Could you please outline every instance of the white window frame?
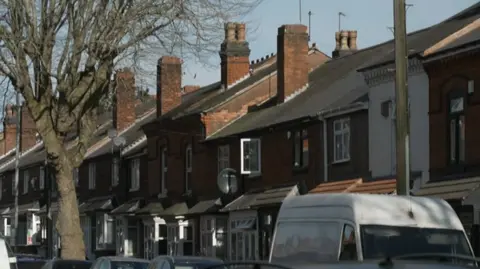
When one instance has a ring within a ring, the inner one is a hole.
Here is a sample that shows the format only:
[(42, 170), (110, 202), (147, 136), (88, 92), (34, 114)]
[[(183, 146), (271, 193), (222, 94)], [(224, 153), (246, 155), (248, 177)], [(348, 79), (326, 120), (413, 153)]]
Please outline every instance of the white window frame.
[[(350, 118), (346, 117), (348, 118), (345, 118), (334, 120), (332, 127), (333, 131), (333, 157), (334, 163), (345, 162), (350, 161), (351, 151), (350, 153), (351, 137)], [(337, 139), (340, 139), (342, 148), (342, 156), (337, 156)], [(348, 133), (348, 145), (344, 144), (343, 136)], [(335, 128), (338, 123), (341, 126), (339, 130), (335, 129)], [(348, 127), (343, 128), (346, 122), (348, 126)], [(340, 138), (337, 137), (339, 136)]]
[(230, 147), (227, 143), (227, 145), (222, 145), (218, 147), (217, 158), (217, 163), (218, 173), (219, 173), (226, 168), (229, 168), (230, 164)]
[(166, 194), (166, 184), (168, 168), (168, 160), (167, 147), (163, 147), (162, 149), (161, 156), (161, 174), (162, 172), (161, 179), (161, 183), (162, 193), (165, 194)]
[(130, 160), (130, 192), (137, 191), (140, 189), (140, 158), (135, 158)]
[(79, 168), (77, 167), (76, 166), (73, 170), (73, 174), (72, 176), (76, 187), (77, 186), (78, 188), (79, 184)]
[(89, 176), (88, 174), (89, 182), (88, 187), (91, 191), (92, 190), (96, 188), (96, 163), (92, 162), (90, 164), (89, 162), (88, 168)]
[[(227, 233), (229, 221), (228, 223), (228, 217), (214, 216), (202, 216), (200, 220), (200, 244), (201, 256), (205, 256), (224, 259), (228, 257), (218, 257), (216, 251), (218, 247), (224, 247), (224, 254), (228, 256), (228, 251), (226, 247), (227, 245), (227, 239), (228, 233)], [(218, 246), (217, 237), (218, 234), (224, 234), (224, 239), (223, 246)], [(217, 223), (219, 221), (223, 221), (225, 224), (224, 230), (219, 230)], [(204, 241), (205, 237), (212, 237), (211, 245)], [(208, 229), (207, 222), (210, 222), (210, 229)]]
[[(4, 226), (3, 224), (4, 230), (3, 229), (2, 234), (6, 237), (10, 237), (11, 235), (11, 227), (12, 221), (10, 217), (5, 217), (4, 219), (3, 217)], [(10, 224), (7, 223), (11, 222), (10, 223)]]
[[(243, 174), (256, 175), (261, 174), (261, 166), (262, 162), (261, 151), (262, 151), (261, 144), (261, 139), (259, 138), (243, 138), (241, 139), (240, 140), (240, 149), (241, 157), (240, 155), (241, 165), (241, 174)], [(244, 146), (245, 142), (249, 142), (251, 143), (253, 142), (258, 144), (258, 170), (245, 169), (244, 164), (246, 156), (245, 148)]]
[(39, 188), (40, 190), (44, 190), (45, 186), (45, 168), (44, 166), (40, 166), (39, 173)]
[(185, 189), (186, 193), (191, 192), (192, 189), (189, 183), (190, 181), (191, 183), (192, 171), (192, 166), (193, 157), (192, 146), (193, 145), (189, 144), (186, 146), (185, 153)]
[(23, 194), (27, 194), (29, 190), (29, 181), (30, 179), (29, 170), (24, 170), (23, 175)]
[(120, 170), (119, 172), (120, 166), (120, 162), (119, 158), (115, 156), (115, 157), (112, 158), (112, 180), (111, 184), (113, 188), (119, 184), (119, 178)]
[[(109, 249), (115, 249), (116, 247), (115, 241), (116, 239), (116, 231), (115, 226), (116, 222), (114, 217), (108, 214), (104, 213), (98, 213), (96, 216), (96, 245), (96, 249), (102, 250)], [(109, 233), (108, 224), (109, 222), (113, 222), (113, 229), (111, 232), (111, 242), (106, 242), (108, 233)], [(103, 236), (103, 240), (104, 241), (100, 242), (100, 237)], [(103, 233), (99, 233), (99, 228), (102, 232)]]

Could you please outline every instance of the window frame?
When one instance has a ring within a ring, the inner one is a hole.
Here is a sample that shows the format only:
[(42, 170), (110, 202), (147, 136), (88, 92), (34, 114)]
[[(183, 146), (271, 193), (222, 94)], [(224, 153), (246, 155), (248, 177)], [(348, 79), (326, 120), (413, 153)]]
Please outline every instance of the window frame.
[[(99, 250), (103, 250), (116, 249), (116, 222), (113, 216), (103, 212), (96, 214), (95, 222), (95, 249)], [(106, 243), (109, 231), (108, 227), (110, 222), (114, 223), (113, 224), (113, 228), (111, 232), (111, 242), (107, 242)], [(103, 241), (101, 244), (99, 237), (103, 234)], [(99, 233), (99, 228), (104, 233)]]
[(96, 163), (92, 162), (88, 164), (88, 180), (89, 178), (88, 185), (88, 189), (90, 190), (94, 190), (96, 187)]
[[(307, 143), (307, 153), (309, 157), (309, 149), (308, 145), (309, 141), (308, 130), (307, 128), (301, 128), (303, 129), (298, 129), (291, 132), (292, 136), (292, 148), (293, 146), (292, 153), (293, 151), (292, 160), (292, 165), (294, 169), (300, 169), (307, 168), (309, 164), (309, 159), (307, 156), (307, 161), (305, 164), (304, 147), (305, 140)], [(297, 150), (301, 151), (298, 153), (299, 159), (298, 166), (297, 163)]]
[(45, 186), (45, 168), (44, 166), (40, 166), (39, 171), (39, 188), (40, 190), (44, 190)]
[[(222, 259), (226, 259), (228, 255), (227, 243), (228, 235), (228, 226), (229, 224), (228, 217), (224, 216), (207, 216), (209, 215), (200, 217), (200, 225), (199, 229), (200, 235), (200, 247), (201, 255), (204, 256)], [(224, 242), (221, 243), (224, 245), (218, 246), (217, 243), (217, 236), (221, 233), (224, 237)], [(218, 257), (217, 248), (222, 246), (225, 257)], [(206, 236), (211, 238), (211, 245), (208, 245), (205, 241)], [(223, 230), (219, 230), (218, 223), (222, 221), (224, 225)], [(207, 253), (205, 250), (208, 248), (211, 248), (211, 253)], [(208, 229), (207, 222), (210, 222), (210, 229)]]
[[(456, 165), (462, 165), (465, 163), (466, 153), (466, 128), (465, 124), (466, 120), (467, 97), (464, 91), (457, 90), (449, 93), (448, 95), (446, 108), (447, 108), (446, 130), (447, 134), (447, 164), (455, 166)], [(452, 106), (451, 108), (452, 101), (456, 100), (461, 98), (462, 102), (462, 109), (459, 111), (452, 111)], [(455, 130), (454, 128), (455, 136), (455, 145), (452, 145), (452, 121), (454, 121), (455, 125)], [(461, 132), (460, 121), (463, 125), (463, 146), (460, 140)], [(454, 156), (452, 156), (452, 146), (454, 147)]]
[[(338, 163), (347, 162), (351, 160), (351, 122), (350, 117), (346, 117), (334, 120), (332, 124), (333, 138), (333, 163)], [(340, 139), (342, 147), (341, 152), (342, 150), (342, 156), (337, 156), (337, 136), (341, 136), (341, 139)], [(347, 147), (344, 143), (343, 136), (348, 134), (348, 144)], [(338, 123), (342, 127), (338, 130), (335, 128)], [(348, 127), (344, 128), (344, 124), (347, 123)], [(345, 153), (347, 155), (345, 158)]]
[(28, 194), (29, 190), (29, 183), (30, 179), (29, 170), (27, 169), (26, 168), (23, 172), (23, 191), (22, 193), (23, 195)]
[[(338, 254), (338, 260), (341, 261), (355, 261), (359, 260), (359, 251), (357, 241), (357, 233), (354, 225), (353, 225), (349, 223), (344, 223), (342, 228), (341, 235), (340, 250)], [(341, 259), (342, 257), (343, 251), (345, 246), (350, 244), (354, 244), (355, 254), (355, 258), (353, 259)], [(351, 233), (353, 234), (353, 242), (348, 242), (350, 243), (345, 244), (345, 233), (347, 229), (351, 229)]]
[(166, 146), (164, 146), (161, 150), (161, 188), (163, 194), (166, 194), (166, 183), (168, 174), (168, 150)]
[(111, 183), (112, 187), (114, 187), (118, 186), (119, 182), (120, 172), (120, 160), (117, 156), (113, 156), (112, 161), (112, 165), (111, 170), (112, 168), (112, 174)]
[(230, 146), (229, 144), (225, 144), (223, 145), (219, 145), (217, 151), (217, 170), (218, 174), (223, 170), (230, 167)]
[[(240, 151), (241, 157), (240, 155), (241, 165), (241, 174), (252, 175), (260, 175), (262, 170), (262, 155), (261, 138), (241, 138), (240, 141)], [(245, 150), (245, 142), (253, 143), (257, 143), (258, 153), (257, 151), (258, 158), (257, 156), (258, 162), (257, 164), (258, 168), (257, 170), (252, 170), (250, 166), (249, 169), (245, 169), (245, 161), (246, 157)]]
[(192, 191), (192, 187), (191, 185), (192, 181), (192, 177), (193, 157), (193, 153), (192, 146), (189, 142), (185, 148), (185, 192), (188, 193)]
[(140, 158), (134, 158), (130, 160), (130, 186), (129, 190), (130, 192), (137, 191), (140, 189), (140, 175), (141, 165)]

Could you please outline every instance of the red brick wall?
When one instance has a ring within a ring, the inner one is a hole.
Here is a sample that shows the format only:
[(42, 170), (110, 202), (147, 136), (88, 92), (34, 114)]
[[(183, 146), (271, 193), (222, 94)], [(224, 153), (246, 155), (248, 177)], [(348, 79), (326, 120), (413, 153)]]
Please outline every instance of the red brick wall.
[(127, 69), (122, 69), (124, 70), (119, 70), (116, 74), (116, 101), (115, 118), (117, 131), (123, 130), (128, 127), (135, 122), (136, 118), (135, 109), (135, 103), (136, 99), (135, 76), (131, 70)]
[(182, 60), (178, 58), (171, 56), (165, 56), (160, 58), (157, 65), (157, 117), (164, 114), (180, 104), (181, 102), (182, 67), (181, 69)]
[[(431, 177), (434, 178), (448, 172), (448, 164), (447, 162), (449, 151), (447, 142), (448, 138), (448, 125), (447, 121), (448, 105), (448, 94), (452, 91), (459, 90), (464, 92), (467, 97), (467, 102), (465, 106), (465, 124), (466, 148), (465, 157), (466, 165), (465, 169), (475, 166), (480, 166), (480, 132), (480, 128), (477, 122), (480, 114), (480, 91), (477, 89), (480, 84), (480, 53), (472, 55), (465, 55), (444, 61), (438, 61), (426, 64), (425, 68), (429, 76), (429, 103), (430, 163)], [(475, 90), (473, 94), (467, 95), (468, 80), (474, 80)]]

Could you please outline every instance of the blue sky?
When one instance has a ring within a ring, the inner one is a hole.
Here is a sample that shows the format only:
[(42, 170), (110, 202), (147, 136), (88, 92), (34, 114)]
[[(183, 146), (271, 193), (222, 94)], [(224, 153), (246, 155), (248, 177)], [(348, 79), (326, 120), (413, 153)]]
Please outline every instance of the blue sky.
[[(308, 11), (312, 11), (311, 24), (311, 41), (316, 42), (318, 47), (324, 52), (330, 55), (335, 45), (334, 34), (338, 29), (338, 12), (346, 13), (346, 17), (342, 17), (341, 25), (345, 30), (358, 30), (358, 48), (364, 48), (393, 38), (393, 33), (387, 28), (393, 26), (393, 0), (302, 0), (302, 24), (308, 25)], [(299, 23), (299, 0), (265, 0), (258, 8), (243, 20), (254, 26), (255, 31), (247, 35), (251, 50), (250, 61), (276, 52), (276, 40), (277, 28), (283, 24), (290, 24)], [(407, 4), (413, 4), (407, 11), (407, 31), (409, 32), (424, 28), (448, 18), (455, 13), (479, 1), (477, 0), (406, 0)], [(183, 85), (193, 84), (202, 86), (219, 80), (220, 73), (219, 69), (207, 68), (202, 64), (192, 61), (184, 63), (184, 70)], [(218, 63), (214, 65), (219, 67), (219, 57), (216, 53), (212, 58), (211, 62)]]

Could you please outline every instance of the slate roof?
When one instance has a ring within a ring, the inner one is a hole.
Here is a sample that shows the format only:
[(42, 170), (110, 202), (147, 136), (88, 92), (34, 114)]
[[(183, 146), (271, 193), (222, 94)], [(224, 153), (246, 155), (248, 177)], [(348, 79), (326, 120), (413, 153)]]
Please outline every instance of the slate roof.
[[(411, 33), (407, 35), (407, 46), (410, 57), (416, 54), (422, 54), (425, 50), (447, 37), (471, 23), (480, 17), (480, 3), (477, 3), (446, 20), (430, 27)], [(368, 69), (377, 67), (394, 62), (395, 56), (394, 49), (391, 52), (366, 66), (362, 69)]]
[(428, 57), (434, 56), (440, 54), (446, 53), (450, 51), (458, 49), (464, 47), (468, 47), (472, 45), (478, 45), (480, 42), (480, 29), (477, 28), (466, 34), (460, 37), (447, 45), (436, 51), (432, 54), (427, 56)]
[(279, 124), (310, 117), (316, 116), (320, 113), (326, 113), (330, 110), (340, 107), (352, 105), (357, 102), (366, 102), (368, 94), (368, 86), (366, 85), (362, 74), (355, 70), (381, 57), (393, 49), (393, 42), (388, 42), (383, 44), (360, 50), (350, 55), (330, 60), (311, 72), (309, 76), (309, 87), (303, 92), (291, 100), (281, 104), (253, 112), (248, 113), (207, 138), (207, 140), (211, 140), (265, 128)]

